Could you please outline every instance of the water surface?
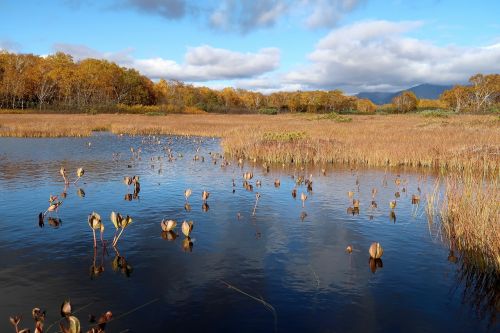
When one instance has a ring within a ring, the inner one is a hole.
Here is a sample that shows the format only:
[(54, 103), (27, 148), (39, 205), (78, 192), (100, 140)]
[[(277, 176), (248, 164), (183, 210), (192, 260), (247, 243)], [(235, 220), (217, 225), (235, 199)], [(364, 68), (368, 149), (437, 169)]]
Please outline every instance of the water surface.
[[(480, 315), (463, 299), (464, 287), (457, 279), (459, 268), (442, 242), (438, 229), (428, 225), (423, 205), (411, 205), (411, 195), (431, 189), (435, 177), (419, 173), (389, 170), (354, 170), (326, 165), (326, 176), (317, 168), (272, 166), (268, 172), (258, 163), (246, 162), (241, 169), (235, 160), (228, 166), (221, 166), (222, 159), (212, 160), (221, 149), (218, 139), (175, 137), (144, 137), (116, 136), (104, 133), (87, 138), (35, 139), (0, 138), (0, 287), (0, 332), (9, 332), (8, 315), (23, 314), (25, 326), (32, 326), (29, 313), (35, 305), (48, 310), (46, 326), (58, 319), (59, 304), (70, 297), (84, 328), (88, 327), (87, 316), (111, 310), (117, 319), (110, 324), (107, 332), (184, 332), (188, 331), (287, 332), (478, 332), (498, 329), (488, 316)], [(110, 243), (115, 230), (108, 218), (112, 210), (133, 216), (133, 224), (124, 231), (116, 252), (110, 245), (104, 252), (100, 244), (95, 252), (86, 216), (93, 211), (100, 213), (105, 223), (104, 237)], [(47, 210), (49, 194), (60, 195), (65, 191), (67, 195), (59, 211), (50, 215), (63, 221), (57, 229), (50, 226), (47, 219), (43, 228), (38, 227), (38, 213)], [(160, 222), (165, 217), (179, 222), (177, 239), (170, 241), (162, 237)], [(380, 268), (370, 267), (368, 249), (373, 241), (380, 242), (385, 250)], [(77, 167), (85, 168), (84, 178), (66, 189), (58, 171), (63, 165), (74, 180)], [(192, 249), (184, 249), (180, 225), (183, 220), (193, 220)], [(140, 175), (141, 190), (137, 197), (122, 181), (123, 176)], [(360, 214), (348, 214), (347, 209), (352, 203), (348, 190), (360, 201)], [(253, 170), (253, 192), (244, 188), (242, 173)], [(313, 191), (309, 193), (305, 185), (296, 186), (298, 176), (313, 179)], [(185, 188), (191, 188), (190, 211), (185, 211)], [(203, 208), (201, 193), (209, 190), (208, 210)], [(377, 188), (377, 209), (370, 208), (373, 188)], [(393, 217), (388, 203), (399, 195)], [(141, 148), (140, 159), (132, 157), (131, 148)], [(309, 195), (302, 208), (301, 192)], [(253, 215), (256, 192), (261, 195)], [(344, 251), (348, 244), (354, 249), (350, 255)], [(298, 194), (295, 200), (290, 193), (295, 186)], [(281, 186), (275, 187), (275, 178), (280, 178)], [(396, 186), (395, 178), (400, 178), (403, 183)], [(100, 268), (98, 274), (91, 274), (93, 268)], [(122, 268), (115, 266), (120, 258)], [(169, 153), (176, 159), (169, 162)]]

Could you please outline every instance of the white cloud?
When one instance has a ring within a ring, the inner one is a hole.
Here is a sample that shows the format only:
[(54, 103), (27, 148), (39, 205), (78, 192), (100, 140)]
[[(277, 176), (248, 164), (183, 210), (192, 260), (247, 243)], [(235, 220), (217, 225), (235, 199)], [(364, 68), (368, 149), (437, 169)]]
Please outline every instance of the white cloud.
[(63, 44), (56, 44), (53, 49), (71, 54), (77, 60), (88, 58), (103, 58), (117, 63), (123, 66), (135, 68), (145, 75), (153, 79), (164, 78), (192, 82), (198, 82), (256, 77), (265, 73), (275, 70), (280, 65), (280, 51), (276, 48), (264, 48), (255, 53), (245, 53), (228, 50), (205, 45), (189, 48), (186, 54), (184, 63), (162, 58), (136, 59), (132, 57), (132, 50), (126, 50), (114, 53), (105, 53), (95, 50), (83, 45)]
[(331, 27), (336, 25), (339, 20), (343, 17), (343, 15), (355, 9), (358, 5), (365, 1), (355, 0), (303, 0), (304, 10), (311, 9), (305, 20), (306, 25), (311, 28)]
[(428, 41), (407, 37), (406, 33), (421, 26), (423, 22), (415, 21), (409, 22), (365, 21), (335, 29), (317, 43), (315, 50), (308, 55), (309, 63), (286, 74), (284, 78), (285, 83), (301, 84), (311, 89), (323, 88), (327, 89), (340, 88), (348, 92), (356, 92), (362, 90), (374, 90), (384, 88), (389, 91), (421, 83), (449, 84), (466, 81), (473, 73), (491, 73), (500, 71), (500, 49), (499, 44), (487, 47), (474, 47), (440, 46)]
[(88, 57), (103, 58), (114, 61), (123, 66), (135, 68), (152, 79), (162, 78), (179, 80), (194, 83), (204, 83), (215, 86), (220, 84), (268, 93), (281, 90), (341, 89), (348, 93), (355, 93), (361, 91), (395, 91), (422, 83), (453, 84), (466, 82), (470, 76), (476, 73), (500, 73), (500, 43), (479, 47), (441, 46), (429, 41), (409, 37), (408, 34), (422, 26), (424, 22), (416, 21), (392, 22), (388, 21), (364, 21), (334, 29), (317, 43), (314, 51), (307, 55), (307, 63), (285, 72), (280, 66), (280, 51), (276, 48), (264, 48), (252, 53), (237, 52), (205, 45), (189, 48), (186, 53), (182, 62), (161, 58), (138, 59), (133, 56), (133, 50), (128, 49), (119, 52), (105, 53), (94, 50), (82, 45), (57, 44), (54, 49), (72, 54), (77, 60)]

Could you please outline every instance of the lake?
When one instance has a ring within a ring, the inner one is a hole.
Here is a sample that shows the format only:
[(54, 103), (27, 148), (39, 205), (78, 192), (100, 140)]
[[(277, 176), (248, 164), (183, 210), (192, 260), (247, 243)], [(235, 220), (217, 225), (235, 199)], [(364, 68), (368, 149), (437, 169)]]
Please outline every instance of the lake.
[[(191, 331), (244, 332), (467, 332), (496, 331), (500, 326), (491, 320), (498, 312), (498, 304), (477, 306), (473, 300), (482, 300), (481, 290), (473, 290), (463, 282), (459, 254), (448, 249), (437, 226), (428, 224), (425, 212), (425, 194), (433, 189), (436, 175), (407, 170), (355, 169), (330, 165), (301, 167), (273, 165), (267, 170), (258, 162), (228, 160), (229, 166), (220, 158), (220, 140), (211, 138), (152, 136), (117, 136), (107, 133), (98, 133), (88, 138), (25, 139), (0, 138), (0, 204), (2, 216), (0, 224), (0, 332), (13, 332), (7, 317), (17, 314), (23, 315), (22, 327), (32, 327), (31, 309), (36, 306), (47, 310), (46, 328), (59, 318), (59, 308), (63, 300), (70, 299), (83, 328), (89, 328), (88, 315), (112, 311), (115, 319), (108, 325), (107, 332), (182, 332)], [(131, 216), (134, 222), (124, 231), (115, 250), (110, 244), (116, 230), (108, 218), (113, 210)], [(101, 215), (105, 226), (104, 236), (108, 244), (104, 251), (98, 236), (96, 252), (87, 217), (93, 210)], [(63, 202), (58, 211), (49, 213), (44, 220), (44, 227), (39, 226), (38, 214), (48, 208), (49, 195), (58, 195)], [(63, 165), (74, 182), (77, 167), (83, 167), (86, 173), (77, 183), (66, 188), (58, 171)], [(380, 242), (384, 250), (382, 261), (370, 261), (368, 250), (372, 242)], [(194, 222), (190, 247), (185, 241), (179, 225), (185, 220)], [(135, 196), (133, 187), (123, 184), (123, 176), (140, 176), (141, 190)], [(174, 235), (161, 232), (161, 219), (172, 219), (178, 222)], [(412, 204), (411, 196), (421, 188), (421, 204)], [(349, 190), (360, 203), (359, 213), (349, 208), (353, 206)], [(243, 172), (253, 172), (253, 177), (244, 188)], [(299, 177), (312, 181), (312, 191), (303, 183), (296, 185)], [(187, 208), (183, 190), (188, 188), (193, 192)], [(206, 205), (202, 203), (201, 192), (211, 192)], [(371, 207), (373, 187), (377, 189), (375, 197), (377, 208)], [(398, 203), (392, 215), (389, 203), (393, 200)], [(301, 193), (308, 194), (303, 207)], [(352, 253), (345, 252), (348, 245), (352, 246)], [(298, 197), (291, 197), (295, 187)], [(261, 195), (256, 205), (256, 192)]]

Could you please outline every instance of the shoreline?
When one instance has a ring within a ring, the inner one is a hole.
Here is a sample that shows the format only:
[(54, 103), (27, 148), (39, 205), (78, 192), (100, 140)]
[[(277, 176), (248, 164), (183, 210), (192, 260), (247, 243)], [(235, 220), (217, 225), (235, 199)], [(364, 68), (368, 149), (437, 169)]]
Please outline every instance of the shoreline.
[(0, 137), (29, 137), (33, 138), (56, 137), (89, 137), (93, 132), (108, 131), (114, 134), (145, 135), (174, 135), (212, 137), (220, 138), (223, 152), (234, 158), (243, 158), (267, 163), (302, 164), (307, 163), (320, 164), (336, 164), (371, 167), (405, 167), (451, 171), (477, 170), (492, 175), (498, 174), (500, 162), (500, 122), (495, 115), (455, 115), (445, 118), (429, 118), (416, 114), (394, 115), (353, 115), (349, 122), (326, 119), (314, 114), (250, 115), (199, 114), (195, 115), (175, 114), (165, 116), (127, 115), (108, 114), (102, 115), (70, 114), (0, 114)]

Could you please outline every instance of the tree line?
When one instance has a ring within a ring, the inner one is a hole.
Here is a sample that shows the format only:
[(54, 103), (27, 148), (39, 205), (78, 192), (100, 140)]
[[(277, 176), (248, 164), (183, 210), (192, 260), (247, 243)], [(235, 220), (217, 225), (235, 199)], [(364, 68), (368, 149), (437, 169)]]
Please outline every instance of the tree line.
[(449, 109), (457, 113), (470, 112), (479, 113), (494, 110), (498, 110), (500, 105), (500, 74), (494, 74), (486, 75), (480, 74), (476, 74), (469, 78), (469, 85), (456, 85), (451, 89), (444, 91), (438, 100), (434, 101), (420, 101), (412, 91), (405, 91), (392, 99), (392, 106), (396, 112), (404, 113), (416, 110), (418, 108), (444, 108)]
[[(291, 112), (307, 112), (318, 113), (356, 111), (364, 113), (374, 113), (378, 107), (369, 100), (345, 95), (340, 90), (314, 91), (276, 92), (268, 95), (242, 89), (227, 88), (216, 90), (205, 87), (198, 87), (178, 81), (161, 80), (154, 82), (134, 69), (122, 67), (106, 60), (96, 59), (87, 59), (76, 62), (70, 55), (59, 52), (45, 57), (29, 54), (19, 54), (0, 51), (0, 108), (21, 109), (29, 108), (86, 111), (90, 110), (116, 112), (146, 109), (167, 112), (204, 111), (208, 112), (237, 113), (259, 112), (264, 113)], [(441, 101), (457, 112), (470, 111), (480, 112), (498, 102), (500, 89), (498, 88), (499, 74), (483, 76), (479, 74), (471, 78), (472, 86), (457, 86), (443, 94)], [(394, 111), (403, 112), (413, 111), (420, 103), (412, 92), (405, 92), (393, 100)]]

